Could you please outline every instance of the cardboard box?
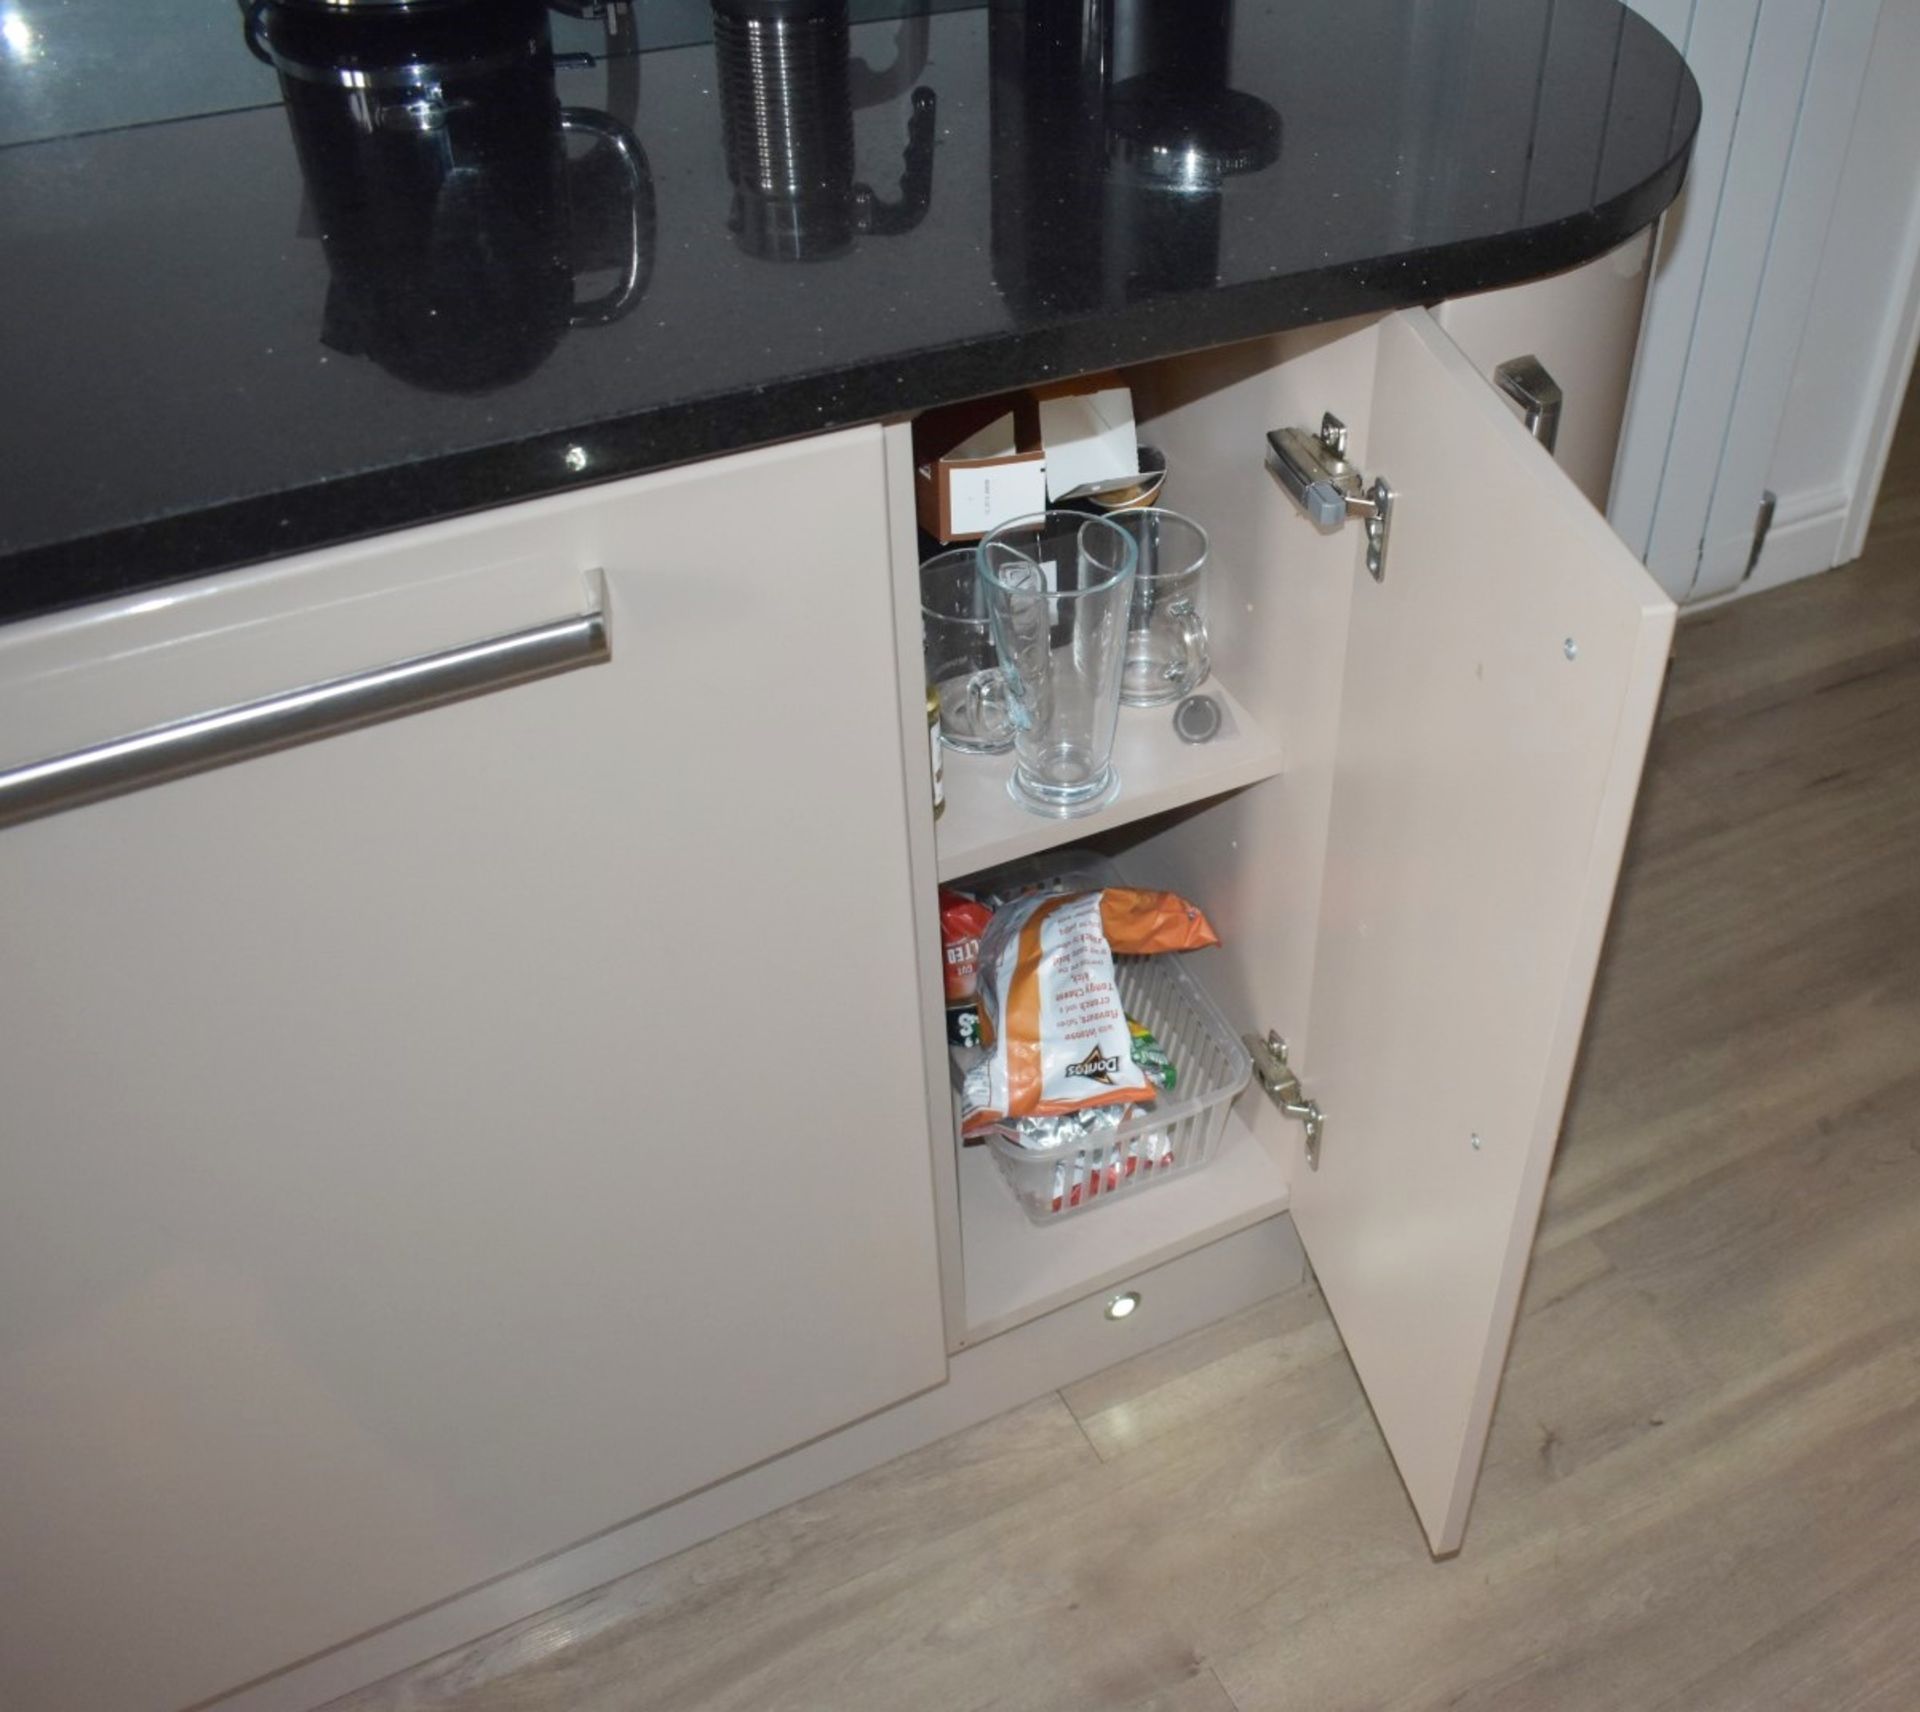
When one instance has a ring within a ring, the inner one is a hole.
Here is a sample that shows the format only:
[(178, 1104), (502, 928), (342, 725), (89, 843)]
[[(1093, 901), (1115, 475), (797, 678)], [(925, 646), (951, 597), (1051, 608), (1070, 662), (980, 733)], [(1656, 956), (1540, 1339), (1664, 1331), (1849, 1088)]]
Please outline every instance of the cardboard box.
[(1111, 372), (932, 411), (916, 420), (913, 431), (917, 517), (921, 527), (943, 544), (974, 540), (1006, 521), (1041, 511), (1067, 495), (1138, 480), (1137, 441), (1129, 389)]
[(976, 401), (923, 414), (913, 425), (916, 513), (921, 527), (944, 544), (977, 539), (999, 524), (1046, 508), (1045, 453), (1039, 442), (1038, 409), (1030, 398), (1019, 396)]
[(1033, 394), (1039, 412), (1039, 440), (1046, 458), (1046, 484), (1049, 504), (1133, 483), (1139, 476), (1138, 443), (1130, 390), (1116, 374), (1107, 372), (1040, 389)]

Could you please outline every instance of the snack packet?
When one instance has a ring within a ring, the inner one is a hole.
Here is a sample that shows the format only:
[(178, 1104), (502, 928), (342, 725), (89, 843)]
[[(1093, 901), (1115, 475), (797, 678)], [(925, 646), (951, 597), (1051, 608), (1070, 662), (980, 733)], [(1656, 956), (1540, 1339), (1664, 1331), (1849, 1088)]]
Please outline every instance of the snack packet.
[(994, 915), (990, 906), (943, 887), (938, 894), (943, 950), (943, 975), (949, 1044), (960, 1046), (978, 1046), (983, 1038), (977, 1003), (977, 967), (981, 937)]
[(1177, 1068), (1156, 1037), (1141, 1023), (1128, 1016), (1129, 1043), (1135, 1062), (1159, 1091), (1171, 1091), (1176, 1087), (1178, 1078)]
[(1022, 1118), (1053, 1117), (1094, 1107), (1150, 1101), (1154, 1084), (1134, 1058), (1131, 1033), (1114, 980), (1113, 954), (1144, 955), (1218, 944), (1218, 938), (1200, 910), (1172, 893), (1113, 886), (1099, 891), (1026, 897), (997, 911), (981, 941), (978, 996), (989, 1028), (990, 1055), (963, 1090), (962, 1132), (972, 1134)]
[(1136, 1177), (1169, 1167), (1174, 1160), (1168, 1135), (1156, 1131), (1135, 1136), (1121, 1147), (1089, 1155), (1083, 1152), (1058, 1162), (1053, 1169), (1051, 1206), (1056, 1213), (1105, 1192), (1110, 1193)]
[[(1027, 1151), (1048, 1152), (1093, 1141), (1129, 1121), (1141, 1107), (1130, 1104), (1085, 1107), (1056, 1115), (1008, 1118), (990, 1127)], [(1178, 1070), (1153, 1033), (1133, 1019), (1128, 1017), (1129, 1045), (1135, 1062), (1152, 1087), (1140, 1106), (1150, 1105), (1157, 1093), (1175, 1088)], [(985, 1052), (965, 1061), (961, 1078), (963, 1111), (984, 1107), (988, 1104), (990, 1084)], [(966, 1145), (974, 1145), (986, 1139), (982, 1132), (962, 1137)]]

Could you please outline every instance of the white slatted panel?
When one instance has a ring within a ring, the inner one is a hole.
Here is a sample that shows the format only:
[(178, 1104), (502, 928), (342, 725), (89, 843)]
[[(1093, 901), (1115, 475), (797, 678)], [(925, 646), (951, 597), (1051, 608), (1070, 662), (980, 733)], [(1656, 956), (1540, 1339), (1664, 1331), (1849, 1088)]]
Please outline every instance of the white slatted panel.
[(1795, 361), (1814, 301), (1815, 289), (1881, 7), (1872, 0), (1829, 0), (1819, 21), (1763, 276), (1731, 411), (1730, 424), (1703, 529), (1704, 542), (1691, 595), (1698, 600), (1738, 586), (1747, 571), (1758, 499), (1766, 485), (1792, 385)]
[(1614, 526), (1676, 598), (1702, 598), (1736, 585), (1745, 571), (1754, 517), (1783, 415), (1825, 233), (1881, 5), (1875, 0), (1628, 0), (1681, 47), (1702, 88), (1703, 116), (1689, 184), (1665, 223), (1609, 510)]
[[(1699, 464), (1687, 465), (1675, 428), (1718, 218), (1760, 0), (1628, 0), (1633, 7), (1682, 48), (1701, 87), (1703, 111), (1687, 185), (1665, 220), (1609, 509), (1614, 528), (1637, 554), (1648, 555), (1664, 482), (1706, 479)], [(1716, 438), (1703, 469), (1717, 463), (1720, 442)], [(1654, 568), (1671, 593), (1675, 584)], [(1691, 566), (1678, 592), (1691, 580)]]

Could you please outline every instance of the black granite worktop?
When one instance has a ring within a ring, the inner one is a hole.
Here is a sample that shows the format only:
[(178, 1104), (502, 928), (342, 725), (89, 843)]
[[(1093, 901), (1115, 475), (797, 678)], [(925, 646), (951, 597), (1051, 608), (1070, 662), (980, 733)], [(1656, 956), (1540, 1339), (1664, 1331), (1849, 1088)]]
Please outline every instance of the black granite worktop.
[(1597, 255), (1652, 221), (1678, 191), (1698, 115), (1698, 91), (1671, 46), (1614, 0), (1013, 0), (920, 8), (798, 0), (673, 0), (590, 22), (500, 0), (384, 29), (263, 11), (251, 50), (236, 7), (191, 0), (192, 29), (162, 30), (168, 5), (12, 0), (0, 53), (0, 617), (13, 617), (728, 450), (1062, 375), (1530, 278)]

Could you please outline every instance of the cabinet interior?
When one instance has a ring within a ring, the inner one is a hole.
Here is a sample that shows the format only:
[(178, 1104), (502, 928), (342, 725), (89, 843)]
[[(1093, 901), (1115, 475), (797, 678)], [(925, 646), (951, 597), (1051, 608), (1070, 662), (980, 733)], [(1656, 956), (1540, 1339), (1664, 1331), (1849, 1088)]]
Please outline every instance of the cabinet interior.
[[(1204, 907), (1223, 937), (1219, 949), (1188, 955), (1186, 965), (1242, 1033), (1282, 1032), (1299, 1053), (1305, 1048), (1347, 621), (1361, 534), (1356, 525), (1322, 535), (1297, 512), (1264, 467), (1267, 430), (1335, 413), (1349, 425), (1354, 459), (1364, 470), (1375, 355), (1375, 322), (1356, 322), (1280, 335), (1126, 370), (1143, 439), (1167, 452), (1170, 473), (1163, 503), (1198, 519), (1211, 535), (1209, 615), (1213, 670), (1205, 687), (1227, 714), (1222, 735), (1199, 747), (1178, 742), (1168, 709), (1122, 709), (1115, 754), (1124, 785), (1117, 800), (1091, 817), (1053, 822), (1020, 810), (1005, 793), (1008, 758), (944, 755), (946, 810), (933, 829), (931, 870), (916, 880), (923, 939), (932, 945), (923, 995), (942, 1073), (947, 1065), (938, 983), (937, 886), (1046, 849), (1093, 846), (1113, 858), (1131, 881), (1178, 890)], [(1030, 1224), (1001, 1180), (986, 1147), (959, 1147), (950, 1089), (930, 1091), (950, 1345), (959, 1350), (1285, 1210), (1303, 1138), (1253, 1083), (1235, 1102), (1219, 1154), (1206, 1168), (1043, 1227)], [(904, 742), (923, 716), (914, 555), (910, 552), (897, 584), (911, 623), (901, 623)], [(894, 457), (895, 505), (913, 539), (909, 458)]]

